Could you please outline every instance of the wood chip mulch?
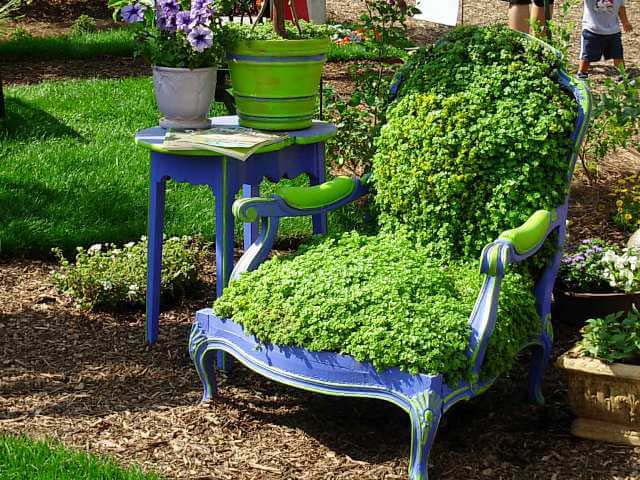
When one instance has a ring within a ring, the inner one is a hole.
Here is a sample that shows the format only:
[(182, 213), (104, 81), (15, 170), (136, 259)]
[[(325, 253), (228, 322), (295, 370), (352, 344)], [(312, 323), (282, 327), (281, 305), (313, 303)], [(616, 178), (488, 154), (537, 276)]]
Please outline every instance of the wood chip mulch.
[[(183, 303), (165, 308), (161, 318), (161, 337), (153, 349), (143, 346), (144, 316), (142, 311), (88, 313), (78, 310), (54, 290), (48, 277), (53, 264), (30, 260), (11, 260), (0, 265), (0, 433), (57, 439), (69, 446), (114, 457), (123, 464), (139, 464), (170, 479), (405, 479), (409, 449), (409, 420), (402, 411), (381, 402), (333, 398), (298, 391), (269, 382), (238, 365), (222, 382), (219, 397), (209, 405), (200, 405), (200, 384), (186, 352), (189, 329), (195, 310), (211, 303), (215, 276), (208, 270), (203, 277), (203, 287)], [(579, 440), (568, 434), (571, 417), (567, 409), (564, 383), (556, 370), (550, 371), (545, 388), (549, 401), (543, 409), (525, 403), (526, 374), (521, 366), (482, 397), (451, 410), (440, 431), (432, 457), (435, 479), (512, 479), (623, 480), (640, 479), (640, 450)], [(575, 341), (576, 328), (560, 325), (556, 355)]]

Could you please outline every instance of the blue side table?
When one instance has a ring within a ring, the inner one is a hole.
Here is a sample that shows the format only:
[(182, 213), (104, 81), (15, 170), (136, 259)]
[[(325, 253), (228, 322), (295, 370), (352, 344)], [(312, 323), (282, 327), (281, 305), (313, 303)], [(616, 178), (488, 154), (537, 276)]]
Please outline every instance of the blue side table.
[[(325, 179), (324, 142), (336, 134), (336, 126), (315, 120), (313, 126), (305, 130), (287, 132), (289, 137), (279, 143), (267, 146), (261, 149), (244, 162), (201, 150), (175, 152), (164, 149), (162, 145), (166, 131), (159, 127), (142, 130), (136, 134), (135, 143), (151, 150), (150, 198), (148, 235), (149, 239), (146, 320), (146, 339), (149, 344), (155, 343), (158, 337), (164, 215), (166, 180), (170, 180), (197, 185), (209, 185), (215, 198), (217, 294), (219, 297), (228, 283), (233, 267), (234, 237), (234, 217), (232, 213), (232, 205), (241, 187), (244, 197), (259, 196), (259, 185), (265, 178), (273, 182), (286, 178), (292, 179), (303, 173), (308, 174), (312, 185), (323, 183)], [(244, 225), (244, 244), (245, 250), (257, 238), (257, 223)], [(326, 215), (318, 215), (313, 218), (313, 231), (317, 234), (325, 234), (327, 229)], [(213, 118), (213, 126), (226, 126), (238, 124), (236, 115)]]

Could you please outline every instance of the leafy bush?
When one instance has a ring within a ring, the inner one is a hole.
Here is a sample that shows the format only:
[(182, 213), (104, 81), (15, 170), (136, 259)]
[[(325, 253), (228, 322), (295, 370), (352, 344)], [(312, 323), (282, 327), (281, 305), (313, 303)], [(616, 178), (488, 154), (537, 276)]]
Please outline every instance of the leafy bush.
[[(53, 250), (60, 263), (60, 269), (52, 273), (53, 283), (60, 291), (73, 299), (81, 308), (90, 309), (97, 307), (114, 307), (126, 305), (144, 305), (146, 297), (147, 254), (147, 240), (144, 236), (140, 242), (130, 242), (120, 248), (113, 244), (96, 244), (87, 249), (78, 246), (74, 265), (67, 260), (60, 249)], [(184, 294), (197, 280), (197, 268), (203, 257), (203, 250), (189, 237), (173, 237), (165, 241), (163, 247), (163, 261), (161, 287), (161, 295), (176, 297)]]
[(621, 148), (625, 148), (637, 141), (637, 137), (640, 132), (640, 87), (634, 79), (622, 69), (621, 74), (621, 82), (606, 78), (601, 87), (593, 92), (593, 109), (589, 128), (584, 142), (580, 152), (580, 157), (590, 180), (598, 174), (598, 165), (610, 154)]
[(537, 43), (503, 27), (478, 28), (469, 27), (455, 30), (434, 48), (419, 52), (402, 73), (406, 79), (400, 90), (401, 99), (387, 110), (387, 122), (376, 141), (377, 153), (374, 159), (374, 180), (381, 227), (389, 232), (405, 228), (418, 242), (429, 245), (434, 254), (443, 258), (477, 257), (483, 247), (505, 229), (519, 226), (536, 210), (554, 208), (563, 203), (569, 187), (567, 179), (572, 134), (576, 117), (574, 102), (551, 77), (556, 66), (557, 58)]
[[(471, 333), (468, 321), (481, 284), (476, 262), (445, 265), (435, 262), (425, 249), (416, 249), (412, 242), (400, 236), (366, 236), (353, 232), (336, 237), (317, 240), (302, 248), (294, 255), (275, 258), (232, 283), (213, 307), (217, 315), (234, 319), (263, 341), (283, 345), (302, 346), (313, 351), (335, 351), (351, 355), (362, 361), (371, 361), (378, 370), (395, 367), (414, 373), (445, 373), (451, 382), (469, 374), (469, 360), (465, 354)], [(540, 326), (533, 299), (531, 279), (512, 272), (504, 281), (500, 301), (500, 320), (489, 349), (486, 375), (492, 375), (509, 368), (519, 347)]]
[(93, 33), (97, 31), (97, 27), (95, 19), (85, 14), (82, 14), (74, 21), (71, 27), (71, 35), (82, 35), (88, 33)]
[(577, 344), (583, 355), (603, 360), (611, 363), (616, 362), (631, 363), (640, 359), (640, 316), (635, 306), (624, 319), (623, 316), (624, 312), (620, 312), (606, 316), (605, 318), (593, 319), (588, 320), (583, 330), (583, 339)]

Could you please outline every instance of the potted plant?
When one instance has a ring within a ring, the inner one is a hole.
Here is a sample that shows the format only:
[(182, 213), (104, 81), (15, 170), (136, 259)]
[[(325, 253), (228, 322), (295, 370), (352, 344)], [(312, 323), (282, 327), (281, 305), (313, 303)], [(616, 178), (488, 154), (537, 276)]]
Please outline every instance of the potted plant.
[(582, 242), (575, 251), (563, 257), (559, 273), (557, 285), (554, 291), (555, 314), (570, 323), (582, 323), (590, 318), (602, 317), (618, 311), (629, 312), (634, 304), (640, 305), (640, 251), (634, 248), (621, 248), (598, 239), (590, 239)]
[(223, 50), (220, 19), (216, 15), (212, 0), (139, 0), (133, 3), (129, 0), (111, 0), (109, 4), (124, 21), (137, 29), (138, 48), (137, 53), (153, 65), (153, 77), (155, 94), (159, 109), (164, 116), (160, 122), (161, 127), (183, 129), (209, 127), (208, 113), (215, 94), (217, 69), (223, 57)]
[(640, 389), (640, 317), (635, 307), (627, 314), (620, 312), (601, 318), (589, 320), (583, 331), (583, 337), (576, 347), (558, 359), (558, 365), (567, 375), (569, 401), (573, 411), (577, 417), (572, 426), (572, 433), (579, 437), (640, 446), (640, 405), (637, 400)]
[[(299, 20), (295, 8), (295, 2), (290, 2), (293, 22), (284, 22), (285, 0), (265, 0), (256, 21), (251, 25), (232, 23), (225, 24), (225, 44), (235, 102), (241, 125), (264, 130), (296, 130), (310, 127), (316, 111), (321, 74), (330, 44), (330, 29), (322, 25), (316, 25)], [(260, 23), (269, 7), (271, 11), (271, 22)]]

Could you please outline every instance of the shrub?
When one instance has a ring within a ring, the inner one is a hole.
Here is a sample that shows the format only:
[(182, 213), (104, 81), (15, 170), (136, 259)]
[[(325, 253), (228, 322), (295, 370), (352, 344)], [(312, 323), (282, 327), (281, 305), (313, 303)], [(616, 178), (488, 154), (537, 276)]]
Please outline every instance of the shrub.
[[(74, 265), (67, 260), (60, 249), (53, 250), (60, 263), (60, 269), (52, 273), (53, 284), (62, 292), (70, 297), (82, 308), (89, 309), (97, 307), (116, 307), (126, 305), (144, 305), (146, 296), (147, 254), (147, 240), (143, 236), (140, 242), (129, 242), (120, 248), (113, 244), (96, 244), (87, 249), (78, 246)], [(163, 262), (161, 286), (161, 294), (172, 298), (182, 295), (197, 282), (197, 268), (203, 257), (203, 251), (198, 244), (189, 237), (173, 237), (165, 241), (163, 247)]]
[(589, 320), (583, 330), (583, 339), (577, 344), (583, 355), (603, 360), (607, 362), (620, 362), (631, 363), (640, 359), (640, 316), (635, 306), (624, 319), (622, 311), (602, 318)]
[[(362, 361), (370, 361), (379, 371), (394, 366), (413, 373), (445, 374), (450, 382), (469, 374), (469, 361), (465, 354), (471, 333), (468, 321), (482, 281), (475, 262), (444, 265), (434, 261), (426, 250), (417, 248), (406, 238), (391, 235), (367, 236), (353, 232), (336, 237), (317, 240), (303, 247), (295, 254), (270, 260), (231, 284), (213, 306), (217, 315), (235, 320), (263, 341), (281, 345), (301, 346), (314, 351), (335, 351), (351, 355)], [(490, 344), (485, 374), (491, 376), (509, 368), (519, 348), (539, 326), (539, 318), (535, 311), (531, 279), (512, 272), (506, 277), (501, 293), (499, 323)]]
[(381, 227), (387, 231), (406, 230), (420, 243), (429, 245), (434, 255), (444, 258), (477, 257), (483, 247), (505, 229), (519, 226), (536, 210), (554, 208), (563, 203), (569, 187), (567, 177), (572, 144), (570, 138), (576, 118), (574, 102), (551, 77), (556, 65), (555, 56), (546, 52), (541, 46), (503, 27), (458, 29), (433, 48), (419, 53), (402, 72), (406, 79), (400, 90), (400, 98), (387, 112), (387, 122), (376, 141), (377, 152), (374, 158), (374, 180)]
[(95, 19), (85, 14), (82, 14), (74, 21), (71, 27), (70, 31), (71, 35), (82, 35), (88, 33), (93, 33), (97, 31), (97, 27)]

